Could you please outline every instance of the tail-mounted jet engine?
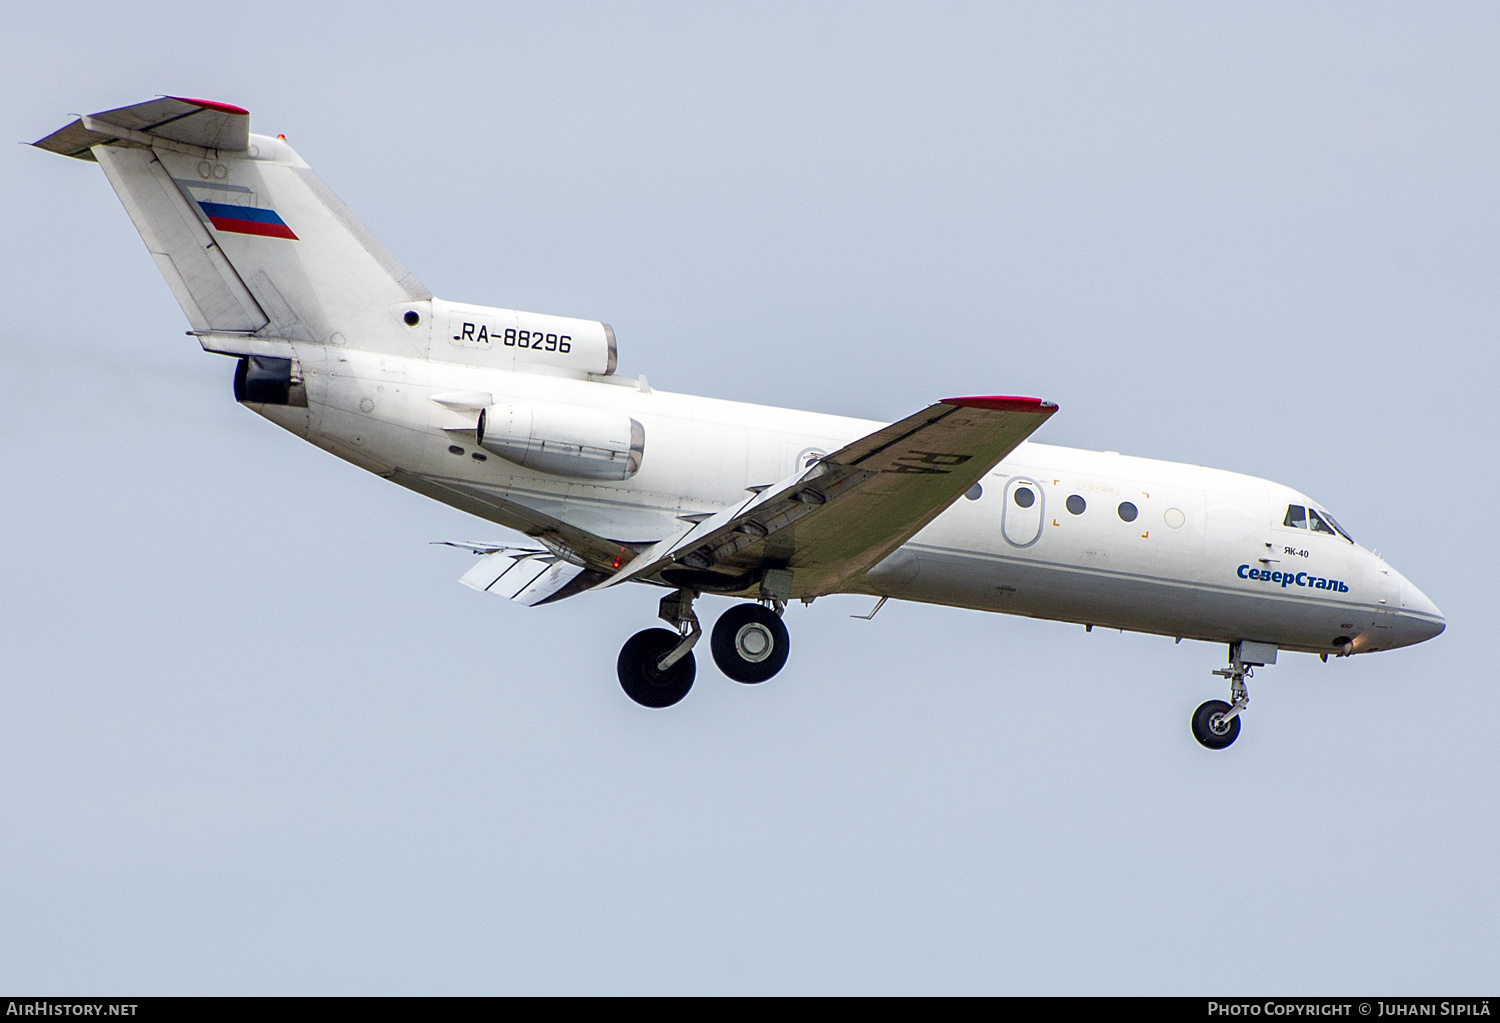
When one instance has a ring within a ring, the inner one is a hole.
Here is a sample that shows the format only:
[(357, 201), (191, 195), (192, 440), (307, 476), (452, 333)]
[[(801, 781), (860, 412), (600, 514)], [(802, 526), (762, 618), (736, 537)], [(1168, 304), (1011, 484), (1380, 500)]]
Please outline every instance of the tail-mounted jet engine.
[(637, 474), (644, 451), (645, 432), (642, 424), (624, 413), (566, 404), (543, 402), (516, 402), (492, 405), (480, 412), (478, 423), (478, 443), (487, 450), (511, 462), (543, 473), (584, 479), (621, 481)]
[(234, 396), (237, 401), (271, 405), (307, 407), (308, 401), (299, 368), (292, 359), (251, 355), (240, 358), (234, 377)]

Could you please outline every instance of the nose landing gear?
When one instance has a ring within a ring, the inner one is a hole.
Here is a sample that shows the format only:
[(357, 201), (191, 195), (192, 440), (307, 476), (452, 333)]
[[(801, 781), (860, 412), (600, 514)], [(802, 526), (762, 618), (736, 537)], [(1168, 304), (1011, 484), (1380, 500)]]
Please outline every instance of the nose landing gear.
[(1241, 715), (1248, 705), (1249, 700), (1246, 680), (1254, 674), (1252, 668), (1275, 663), (1276, 647), (1269, 644), (1242, 641), (1230, 645), (1230, 667), (1215, 670), (1213, 674), (1230, 680), (1230, 703), (1213, 699), (1200, 705), (1193, 714), (1191, 724), (1193, 736), (1204, 747), (1215, 750), (1223, 749), (1234, 743), (1241, 730)]
[[(1214, 750), (1226, 748), (1236, 740), (1241, 730), (1241, 724), (1237, 711), (1232, 705), (1221, 700), (1209, 700), (1198, 706), (1192, 718), (1192, 731), (1195, 739), (1206, 748)], [(1236, 716), (1230, 717), (1231, 712)]]

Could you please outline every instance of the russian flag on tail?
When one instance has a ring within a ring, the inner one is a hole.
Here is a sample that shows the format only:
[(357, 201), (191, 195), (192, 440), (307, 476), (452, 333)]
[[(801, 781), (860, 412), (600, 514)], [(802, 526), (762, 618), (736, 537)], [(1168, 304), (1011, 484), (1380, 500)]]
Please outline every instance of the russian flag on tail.
[(274, 210), (203, 201), (199, 200), (199, 205), (214, 227), (221, 231), (295, 240), (299, 239)]

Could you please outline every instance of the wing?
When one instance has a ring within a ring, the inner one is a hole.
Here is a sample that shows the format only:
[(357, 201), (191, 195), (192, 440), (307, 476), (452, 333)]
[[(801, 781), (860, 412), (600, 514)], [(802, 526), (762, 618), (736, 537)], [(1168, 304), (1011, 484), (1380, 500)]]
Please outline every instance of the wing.
[(785, 599), (835, 592), (847, 581), (871, 567), (920, 530), (988, 472), (1057, 410), (1057, 405), (1032, 398), (968, 397), (947, 399), (850, 444), (778, 484), (650, 548), (600, 585), (609, 586), (637, 578), (697, 589), (736, 593), (759, 584), (763, 595)]

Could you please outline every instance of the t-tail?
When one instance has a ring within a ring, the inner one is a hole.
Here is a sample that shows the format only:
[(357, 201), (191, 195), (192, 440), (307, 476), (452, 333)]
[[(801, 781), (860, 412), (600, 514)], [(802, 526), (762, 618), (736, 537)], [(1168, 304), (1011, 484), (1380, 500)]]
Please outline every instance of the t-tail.
[(236, 394), (252, 403), (285, 404), (296, 381), (298, 351), (329, 346), (494, 368), (580, 376), (609, 376), (616, 368), (614, 331), (603, 322), (440, 301), (373, 235), (282, 138), (250, 133), (248, 112), (238, 106), (198, 99), (164, 97), (81, 117), (33, 145), (101, 165), (205, 349), (242, 356)]
[(369, 231), (282, 138), (250, 134), (248, 112), (240, 107), (197, 99), (166, 97), (82, 117), (34, 144), (40, 148), (100, 164), (196, 333), (202, 335), (251, 336), (317, 344), (341, 344), (356, 338), (361, 348), (425, 355), (426, 339), (401, 330), (399, 306), (430, 301), (433, 295)]

